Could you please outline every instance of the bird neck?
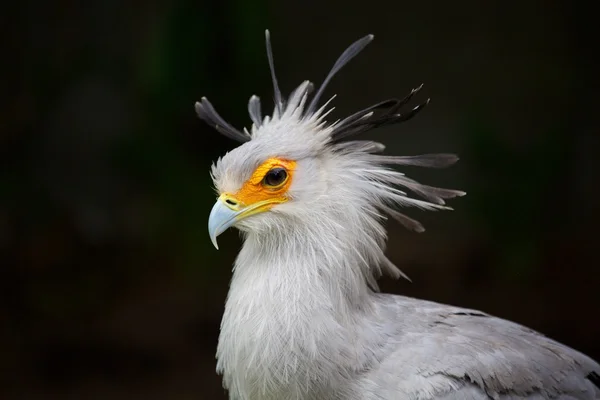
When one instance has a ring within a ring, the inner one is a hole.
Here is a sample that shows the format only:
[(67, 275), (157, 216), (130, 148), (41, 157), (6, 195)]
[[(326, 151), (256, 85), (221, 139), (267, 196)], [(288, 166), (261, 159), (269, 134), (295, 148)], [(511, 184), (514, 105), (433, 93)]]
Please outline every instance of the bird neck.
[(369, 255), (360, 254), (360, 250), (351, 243), (345, 243), (343, 239), (346, 235), (334, 226), (327, 229), (315, 224), (298, 224), (291, 232), (251, 233), (247, 235), (235, 265), (231, 290), (252, 291), (252, 295), (286, 304), (302, 303), (304, 307), (311, 307), (330, 310), (337, 314), (368, 307), (372, 291), (368, 286), (366, 276), (370, 272), (365, 270), (363, 264)]
[(376, 315), (376, 302), (353, 251), (343, 248), (340, 233), (333, 230), (326, 232), (321, 225), (319, 233), (296, 226), (293, 232), (282, 233), (248, 234), (236, 262), (222, 323), (217, 352), (218, 364), (217, 369), (231, 393), (254, 393), (250, 398), (295, 398), (308, 391), (319, 393), (339, 375), (341, 368), (358, 368), (369, 362), (371, 355), (366, 353), (366, 338), (374, 340), (376, 335), (368, 315)]

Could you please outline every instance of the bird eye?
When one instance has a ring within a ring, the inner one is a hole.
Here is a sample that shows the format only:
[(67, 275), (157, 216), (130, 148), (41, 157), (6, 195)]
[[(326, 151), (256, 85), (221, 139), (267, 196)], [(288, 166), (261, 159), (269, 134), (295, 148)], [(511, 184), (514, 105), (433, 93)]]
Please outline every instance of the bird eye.
[(274, 168), (269, 171), (265, 176), (263, 182), (265, 186), (273, 188), (277, 188), (286, 182), (288, 176), (286, 170), (278, 167), (279, 168)]

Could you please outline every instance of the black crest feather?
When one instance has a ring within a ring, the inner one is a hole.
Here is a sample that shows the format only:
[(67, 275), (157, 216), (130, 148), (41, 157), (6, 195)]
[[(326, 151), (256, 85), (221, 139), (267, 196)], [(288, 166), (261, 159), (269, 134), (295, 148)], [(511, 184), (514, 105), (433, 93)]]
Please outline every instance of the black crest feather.
[[(396, 124), (407, 121), (415, 116), (429, 103), (429, 99), (405, 112), (401, 112), (401, 108), (406, 105), (423, 86), (423, 84), (410, 92), (407, 96), (400, 100), (396, 99), (390, 99), (370, 106), (351, 115), (332, 125), (331, 142), (337, 143), (351, 136), (363, 133), (381, 126)], [(373, 39), (374, 35), (367, 35), (351, 44), (337, 60), (303, 113), (303, 117), (309, 117), (314, 114), (324, 91), (330, 81), (340, 69), (363, 50)], [(240, 131), (229, 124), (217, 113), (211, 103), (204, 97), (196, 105), (196, 111), (199, 117), (215, 128), (219, 132), (227, 137), (240, 142), (250, 141), (251, 137), (246, 130)], [(280, 116), (284, 113), (286, 104), (279, 87), (275, 72), (270, 33), (266, 29), (265, 34), (267, 55), (274, 92), (275, 111)], [(251, 119), (256, 128), (260, 128), (263, 123), (262, 119), (260, 99), (254, 95), (249, 99), (248, 110)], [(312, 86), (307, 89), (307, 94), (312, 92)]]
[(195, 107), (196, 112), (199, 117), (225, 136), (241, 142), (245, 142), (251, 140), (250, 136), (243, 132), (238, 130), (225, 121), (216, 111), (210, 102), (204, 97), (202, 97), (200, 102), (196, 102)]

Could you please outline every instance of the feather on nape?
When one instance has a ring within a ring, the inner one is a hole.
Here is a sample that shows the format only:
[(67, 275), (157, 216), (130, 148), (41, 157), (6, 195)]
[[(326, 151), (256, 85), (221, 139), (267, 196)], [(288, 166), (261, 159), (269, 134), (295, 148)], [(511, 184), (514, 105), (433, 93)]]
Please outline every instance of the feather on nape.
[[(346, 140), (351, 137), (384, 126), (396, 124), (410, 120), (429, 104), (429, 99), (405, 111), (402, 110), (424, 86), (420, 85), (402, 99), (389, 99), (362, 109), (345, 118), (329, 124), (324, 120), (332, 109), (326, 110), (333, 97), (317, 109), (320, 100), (327, 85), (336, 74), (374, 39), (374, 35), (368, 35), (351, 44), (337, 60), (310, 102), (306, 105), (308, 96), (314, 90), (311, 82), (305, 81), (294, 90), (286, 100), (281, 93), (275, 72), (273, 55), (269, 30), (265, 33), (267, 54), (273, 86), (275, 105), (272, 116), (262, 116), (260, 98), (255, 95), (251, 96), (248, 105), (248, 111), (253, 124), (249, 133), (248, 129), (238, 130), (225, 121), (216, 111), (210, 102), (204, 97), (195, 106), (197, 115), (223, 135), (242, 143), (252, 140), (261, 128), (272, 122), (286, 118), (296, 118), (298, 123), (304, 123), (328, 135), (327, 144), (332, 152), (355, 155), (372, 167), (366, 169), (364, 178), (372, 184), (372, 191), (378, 198), (378, 207), (382, 213), (391, 217), (410, 230), (421, 233), (425, 230), (421, 223), (397, 211), (397, 206), (412, 206), (426, 210), (452, 210), (445, 205), (445, 200), (467, 194), (462, 191), (432, 187), (421, 184), (388, 167), (394, 165), (440, 168), (448, 167), (459, 160), (455, 154), (429, 154), (413, 156), (391, 156), (379, 154), (386, 148), (383, 144), (366, 140)], [(397, 187), (403, 187), (424, 200), (408, 197), (407, 193)], [(392, 265), (387, 269), (399, 271)]]

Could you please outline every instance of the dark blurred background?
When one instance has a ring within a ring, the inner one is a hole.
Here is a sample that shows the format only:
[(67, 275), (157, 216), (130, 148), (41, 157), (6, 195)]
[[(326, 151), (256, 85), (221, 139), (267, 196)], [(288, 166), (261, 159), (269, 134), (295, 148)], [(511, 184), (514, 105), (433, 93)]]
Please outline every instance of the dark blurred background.
[(595, 12), (583, 2), (458, 0), (450, 2), (387, 1), (221, 1), (169, 0), (81, 2), (25, 0), (4, 5), (0, 15), (2, 91), (0, 110), (0, 399), (225, 399), (220, 378), (215, 373), (215, 349), (232, 263), (241, 243), (233, 230), (220, 237), (221, 251), (214, 250), (207, 235), (207, 217), (215, 198), (209, 177), (210, 162), (235, 145), (197, 119), (192, 105), (205, 94), (234, 126), (249, 126), (246, 101), (255, 92), (270, 111), (271, 88), (264, 46), (264, 28), (271, 29), (279, 80), (286, 94), (304, 79), (319, 83), (346, 45), (370, 32), (377, 39), (332, 82), (328, 94), (339, 94), (333, 119), (389, 97), (401, 96), (425, 82), (419, 101), (431, 96), (431, 105), (415, 119), (404, 125), (379, 130), (370, 136), (387, 144), (389, 153), (405, 155), (434, 152), (457, 152), (462, 162), (447, 171), (406, 170), (408, 174), (427, 183), (462, 189), (469, 195), (452, 202), (454, 213), (408, 212), (424, 222), (428, 230), (419, 236), (391, 224), (389, 257), (413, 279), (413, 283), (383, 280), (384, 290), (483, 310), (528, 325), (600, 360), (598, 237), (600, 180), (597, 60), (599, 30)]

